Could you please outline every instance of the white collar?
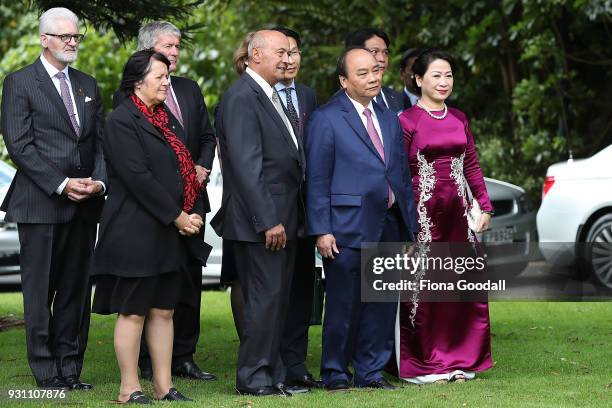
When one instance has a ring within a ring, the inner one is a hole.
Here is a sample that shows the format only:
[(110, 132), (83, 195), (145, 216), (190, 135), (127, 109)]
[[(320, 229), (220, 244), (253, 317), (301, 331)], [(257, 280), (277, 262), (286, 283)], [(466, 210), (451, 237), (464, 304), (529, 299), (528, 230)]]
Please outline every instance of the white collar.
[[(44, 67), (48, 74), (51, 78), (54, 78), (60, 70), (59, 70), (55, 67), (48, 61), (46, 59), (42, 53), (41, 52), (40, 59)], [(68, 70), (68, 65), (61, 70), (65, 75), (66, 77), (69, 81)]]
[(275, 89), (278, 91), (281, 91), (286, 88), (290, 88), (294, 90), (295, 90), (295, 82), (293, 79), (290, 85), (285, 85), (284, 83), (280, 82), (279, 82), (275, 85)]
[(274, 90), (270, 84), (264, 79), (259, 74), (249, 67), (247, 67), (245, 71), (245, 72), (251, 76), (262, 89), (264, 92), (268, 97), (268, 98), (272, 99), (273, 94)]
[(360, 115), (362, 115), (365, 109), (368, 108), (372, 114), (372, 115), (376, 115), (373, 108), (372, 99), (365, 108), (362, 104), (355, 100), (350, 97), (346, 92), (345, 90), (346, 95), (348, 98), (352, 103), (359, 114)]

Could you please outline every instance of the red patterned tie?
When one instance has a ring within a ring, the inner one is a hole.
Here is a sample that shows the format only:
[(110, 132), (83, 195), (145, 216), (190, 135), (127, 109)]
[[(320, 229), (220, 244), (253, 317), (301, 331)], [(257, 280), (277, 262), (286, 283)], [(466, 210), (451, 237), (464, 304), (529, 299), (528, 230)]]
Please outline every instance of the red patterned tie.
[[(367, 132), (370, 138), (381, 158), (385, 163), (385, 159), (384, 148), (381, 139), (374, 125), (372, 117), (372, 113), (369, 108), (365, 108), (363, 112), (367, 119)], [(393, 205), (393, 201), (394, 196), (390, 186), (388, 184), (388, 209)]]

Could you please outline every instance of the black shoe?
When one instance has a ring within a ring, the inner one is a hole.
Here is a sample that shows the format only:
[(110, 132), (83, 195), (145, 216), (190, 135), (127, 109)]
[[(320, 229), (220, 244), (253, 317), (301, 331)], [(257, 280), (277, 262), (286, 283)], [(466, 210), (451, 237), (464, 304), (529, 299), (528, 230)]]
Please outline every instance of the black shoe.
[(152, 404), (152, 402), (147, 396), (146, 397), (142, 391), (136, 391), (131, 394), (130, 395), (128, 399), (125, 403), (140, 404)]
[(359, 387), (364, 388), (372, 388), (376, 389), (393, 390), (397, 389), (398, 388), (389, 383), (386, 379), (382, 378), (368, 383), (362, 386)]
[(290, 394), (286, 394), (278, 388), (269, 386), (262, 386), (264, 387), (252, 388), (235, 388), (237, 393), (241, 395), (262, 396), (269, 396), (273, 395), (286, 396), (290, 396)]
[(344, 380), (336, 380), (332, 381), (328, 384), (326, 384), (326, 389), (329, 391), (343, 391), (348, 390), (350, 389), (350, 385), (348, 381)]
[(174, 388), (170, 388), (169, 391), (161, 400), (168, 401), (193, 401), (193, 400), (185, 396), (178, 391)]
[(71, 386), (67, 384), (66, 380), (62, 376), (57, 376), (50, 379), (43, 380), (37, 383), (39, 388), (49, 389), (66, 390), (71, 390)]
[(292, 395), (300, 394), (309, 392), (310, 388), (302, 386), (296, 385), (290, 386), (282, 382), (277, 384), (274, 387), (278, 389), (280, 391), (285, 394)]
[(216, 375), (202, 371), (193, 361), (187, 361), (177, 365), (172, 366), (172, 375), (185, 378), (201, 380), (206, 381), (213, 381), (217, 379)]
[(150, 368), (141, 368), (140, 371), (140, 378), (144, 380), (151, 381), (152, 381), (152, 375), (153, 377), (152, 368), (148, 367)]
[(76, 375), (72, 375), (65, 378), (65, 381), (67, 385), (72, 389), (70, 390), (89, 390), (93, 389), (93, 385), (88, 383), (82, 382)]
[(318, 389), (325, 388), (325, 385), (323, 381), (316, 379), (309, 373), (299, 378), (290, 380), (287, 381), (288, 385), (295, 386), (301, 386), (305, 387)]

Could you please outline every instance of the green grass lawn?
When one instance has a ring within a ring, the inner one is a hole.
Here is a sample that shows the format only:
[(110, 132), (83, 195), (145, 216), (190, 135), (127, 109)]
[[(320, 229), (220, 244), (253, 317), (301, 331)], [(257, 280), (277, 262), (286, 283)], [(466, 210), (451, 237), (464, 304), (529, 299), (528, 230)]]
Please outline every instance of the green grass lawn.
[[(290, 398), (272, 397), (256, 398), (235, 395), (233, 388), (238, 343), (231, 316), (228, 293), (222, 292), (203, 292), (202, 333), (195, 361), (203, 368), (219, 376), (219, 381), (207, 383), (178, 379), (174, 382), (177, 388), (197, 402), (191, 406), (222, 407), (505, 407), (612, 407), (612, 303), (491, 303), (494, 367), (466, 384), (431, 385), (425, 386), (406, 385), (398, 391), (380, 391), (358, 390), (335, 394), (319, 391)], [(119, 375), (113, 351), (113, 334), (114, 317), (93, 315), (88, 348), (82, 378), (95, 384), (95, 390), (88, 392), (73, 392), (64, 405), (105, 406), (118, 395)], [(23, 327), (0, 332), (0, 388), (4, 394), (0, 398), (0, 404), (6, 404), (6, 388), (30, 388), (35, 385), (27, 363)], [(0, 294), (0, 316), (22, 314), (21, 293)], [(317, 326), (310, 330), (309, 368), (316, 374), (319, 368), (321, 327)], [(151, 392), (151, 383), (143, 382), (145, 392)], [(40, 401), (22, 405), (41, 406)]]

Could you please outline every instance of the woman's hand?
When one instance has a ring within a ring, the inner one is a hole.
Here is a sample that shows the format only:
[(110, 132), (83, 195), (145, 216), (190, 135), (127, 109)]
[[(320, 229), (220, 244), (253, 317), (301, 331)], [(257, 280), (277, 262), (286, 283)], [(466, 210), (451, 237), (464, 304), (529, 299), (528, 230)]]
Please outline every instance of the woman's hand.
[(194, 235), (198, 233), (200, 228), (203, 224), (202, 219), (199, 215), (195, 214), (190, 215), (183, 211), (181, 213), (174, 221), (175, 225), (179, 231), (179, 234), (186, 236), (190, 236)]
[(491, 219), (491, 215), (487, 213), (482, 213), (479, 221), (478, 226), (477, 232), (482, 232), (488, 229), (490, 224)]

